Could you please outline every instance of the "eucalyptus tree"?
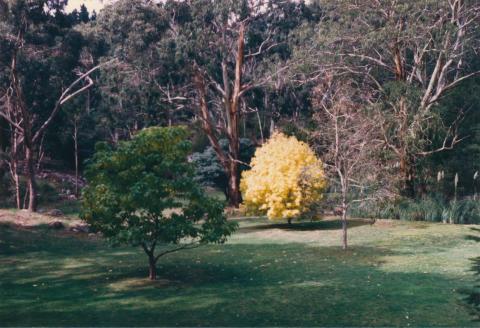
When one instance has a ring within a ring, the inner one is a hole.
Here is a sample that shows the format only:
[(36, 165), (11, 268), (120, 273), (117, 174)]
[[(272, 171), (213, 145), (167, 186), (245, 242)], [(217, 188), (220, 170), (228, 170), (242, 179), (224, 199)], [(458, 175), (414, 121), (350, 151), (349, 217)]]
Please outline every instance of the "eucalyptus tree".
[[(176, 43), (184, 57), (191, 80), (196, 103), (197, 114), (201, 121), (204, 130), (228, 178), (227, 194), (230, 205), (237, 207), (241, 201), (241, 195), (239, 187), (240, 146), (240, 119), (249, 113), (258, 113), (258, 106), (253, 107), (249, 106), (260, 91), (266, 91), (268, 85), (272, 85), (287, 70), (289, 53), (287, 40), (289, 33), (305, 19), (307, 8), (303, 3), (276, 1), (222, 1), (202, 0), (189, 3), (178, 3), (171, 1), (165, 6), (172, 12), (181, 13), (183, 21), (172, 19), (171, 27)], [(223, 150), (218, 140), (225, 135), (228, 141), (228, 150)]]

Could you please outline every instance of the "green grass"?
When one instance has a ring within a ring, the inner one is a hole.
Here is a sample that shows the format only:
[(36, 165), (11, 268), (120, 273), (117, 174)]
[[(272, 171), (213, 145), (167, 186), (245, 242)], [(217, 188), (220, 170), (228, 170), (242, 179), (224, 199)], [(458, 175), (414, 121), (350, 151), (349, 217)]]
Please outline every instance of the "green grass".
[(54, 234), (44, 229), (21, 230), (0, 225), (0, 326), (478, 326), (477, 316), (472, 305), (478, 298), (473, 290), (478, 269), (480, 231), (477, 226), (469, 226), (383, 221), (372, 226), (361, 220), (351, 222), (349, 251), (345, 252), (340, 249), (339, 221), (325, 221), (290, 225), (270, 223), (263, 219), (242, 219), (239, 230), (227, 244), (204, 247), (167, 256), (159, 261), (159, 280), (153, 283), (147, 280), (146, 258), (138, 248), (111, 248), (99, 240)]

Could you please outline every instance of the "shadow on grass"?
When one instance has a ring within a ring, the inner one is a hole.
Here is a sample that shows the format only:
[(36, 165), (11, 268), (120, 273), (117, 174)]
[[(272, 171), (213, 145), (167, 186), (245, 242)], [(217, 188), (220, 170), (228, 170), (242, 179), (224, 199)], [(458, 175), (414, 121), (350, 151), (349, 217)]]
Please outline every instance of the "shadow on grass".
[(65, 232), (60, 230), (60, 234), (56, 234), (47, 224), (40, 224), (29, 227), (18, 226), (12, 223), (0, 224), (0, 256), (15, 256), (32, 253), (54, 253), (60, 256), (66, 256), (71, 254), (75, 254), (75, 250), (93, 250), (97, 249), (106, 243), (102, 241), (93, 241), (86, 243), (84, 239), (88, 236), (84, 234), (79, 234), (79, 238), (74, 238), (68, 235), (61, 235)]
[[(477, 284), (470, 289), (466, 289), (459, 291), (464, 297), (465, 302), (470, 305), (472, 310), (472, 314), (476, 316), (476, 322), (480, 322), (480, 257), (470, 259), (471, 263), (471, 270), (477, 278)], [(480, 236), (474, 235), (467, 235), (464, 239), (476, 242), (480, 242)], [(480, 232), (480, 228), (470, 227), (473, 232)]]
[(473, 288), (460, 290), (460, 294), (464, 296), (464, 301), (470, 306), (472, 315), (476, 317), (475, 321), (480, 323), (480, 282), (479, 284), (480, 276), (480, 257), (470, 259), (472, 263), (471, 269), (477, 277), (476, 279), (478, 283), (471, 287)]
[(470, 241), (479, 242), (480, 242), (480, 236), (471, 235), (467, 235), (466, 237), (465, 235), (465, 239)]
[[(292, 222), (291, 224), (285, 223), (275, 223), (263, 224), (252, 226), (242, 227), (238, 229), (238, 232), (245, 233), (261, 231), (273, 229), (279, 229), (287, 231), (304, 231), (327, 230), (340, 230), (342, 227), (342, 223), (340, 219), (336, 220), (326, 220), (310, 222)], [(348, 220), (348, 228), (352, 228), (367, 225), (371, 225), (371, 222), (366, 220)]]

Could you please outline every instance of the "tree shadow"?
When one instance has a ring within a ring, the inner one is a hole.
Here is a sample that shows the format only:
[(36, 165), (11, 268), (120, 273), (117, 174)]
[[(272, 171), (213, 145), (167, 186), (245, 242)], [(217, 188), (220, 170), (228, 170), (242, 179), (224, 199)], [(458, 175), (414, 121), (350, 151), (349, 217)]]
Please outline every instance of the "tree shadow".
[(463, 237), (467, 240), (476, 242), (480, 242), (480, 236), (470, 235), (466, 235), (468, 236)]
[[(307, 222), (292, 222), (291, 224), (285, 223), (273, 223), (257, 225), (254, 226), (240, 227), (237, 231), (241, 233), (248, 233), (268, 230), (275, 229), (279, 229), (287, 231), (304, 231), (327, 230), (338, 230), (342, 229), (342, 221), (338, 219), (332, 220), (326, 220)], [(368, 220), (348, 220), (348, 228), (353, 228), (373, 224)]]
[(471, 314), (476, 317), (475, 322), (480, 322), (480, 257), (470, 259), (471, 263), (472, 261), (471, 269), (476, 277), (477, 282), (472, 288), (460, 290), (459, 293), (464, 296), (464, 301), (469, 305), (471, 310)]
[[(460, 294), (464, 295), (464, 301), (471, 306), (472, 311), (472, 315), (476, 317), (475, 321), (480, 323), (480, 257), (470, 258), (471, 264), (471, 271), (475, 274), (477, 283), (469, 289), (460, 290)], [(476, 242), (480, 242), (480, 236), (472, 235), (468, 235), (464, 237), (467, 240)], [(470, 231), (471, 230), (475, 232), (480, 232), (480, 228), (470, 227)]]
[[(0, 255), (19, 255), (29, 253), (41, 252), (54, 253), (58, 255), (68, 255), (80, 247), (87, 250), (97, 248), (105, 243), (105, 242), (92, 239), (90, 243), (85, 243), (85, 239), (89, 236), (83, 233), (76, 234), (75, 237), (63, 230), (54, 231), (46, 224), (41, 224), (26, 227), (10, 223), (0, 225)], [(64, 243), (64, 239), (68, 239), (68, 243)]]

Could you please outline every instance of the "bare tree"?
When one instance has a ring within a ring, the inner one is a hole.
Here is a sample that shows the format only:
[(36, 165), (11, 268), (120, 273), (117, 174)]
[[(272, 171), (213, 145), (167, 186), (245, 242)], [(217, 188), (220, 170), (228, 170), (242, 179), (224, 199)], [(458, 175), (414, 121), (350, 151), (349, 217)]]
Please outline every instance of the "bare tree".
[(72, 120), (73, 126), (73, 130), (72, 137), (74, 144), (74, 148), (75, 180), (75, 197), (79, 197), (79, 187), (78, 189), (79, 181), (79, 154), (78, 143), (79, 135), (78, 131), (79, 127), (79, 116), (75, 114)]
[(314, 137), (320, 152), (324, 154), (325, 164), (332, 177), (332, 181), (339, 184), (341, 193), (340, 203), (342, 226), (342, 240), (343, 248), (347, 250), (347, 214), (351, 203), (364, 201), (373, 195), (365, 196), (365, 190), (372, 187), (376, 182), (376, 177), (378, 169), (374, 154), (381, 144), (378, 133), (378, 127), (373, 118), (368, 112), (368, 103), (365, 99), (364, 88), (345, 78), (339, 78), (335, 79), (331, 76), (325, 76), (322, 83), (316, 86), (313, 99), (316, 112), (314, 118), (317, 123), (317, 128)]

